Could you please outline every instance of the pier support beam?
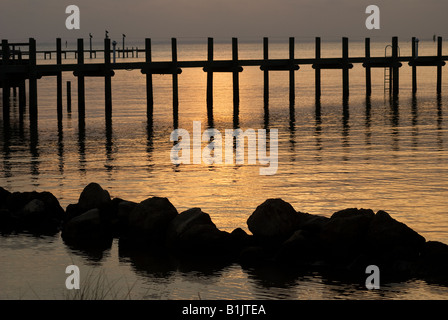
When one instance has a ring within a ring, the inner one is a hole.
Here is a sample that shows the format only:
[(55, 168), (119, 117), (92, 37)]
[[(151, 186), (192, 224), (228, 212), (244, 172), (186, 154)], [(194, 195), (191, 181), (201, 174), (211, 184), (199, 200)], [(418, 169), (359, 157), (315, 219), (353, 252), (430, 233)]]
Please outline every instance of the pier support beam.
[(238, 39), (236, 38), (232, 38), (232, 59), (235, 70), (232, 74), (233, 80), (233, 99), (234, 113), (234, 117), (239, 115), (239, 73), (236, 69), (238, 66)]
[[(213, 118), (213, 72), (209, 71), (207, 73), (207, 111), (208, 117), (209, 119)], [(209, 63), (213, 61), (213, 57), (214, 45), (213, 38), (208, 38), (208, 53), (207, 57)]]
[[(6, 76), (3, 81), (3, 93), (2, 91), (3, 99), (2, 103), (3, 107), (3, 118), (6, 122), (7, 121), (9, 120), (10, 112), (10, 85), (8, 80)], [(2, 40), (2, 62), (4, 67), (7, 67), (9, 63), (9, 58), (10, 52), (9, 47), (8, 40)]]
[[(147, 107), (147, 119), (152, 122), (153, 116), (153, 104), (154, 106), (153, 94), (152, 73), (148, 72), (146, 74), (146, 85)], [(150, 63), (152, 59), (151, 54), (152, 56), (151, 49), (151, 39), (147, 38), (145, 40), (145, 61), (146, 63)]]
[[(437, 69), (437, 94), (441, 94), (442, 90), (442, 68), (441, 64), (438, 64)], [(437, 48), (437, 57), (440, 63), (441, 61), (442, 63), (442, 37), (438, 37)]]
[[(393, 96), (394, 98), (398, 97), (399, 91), (399, 67), (396, 65), (392, 68), (392, 84), (393, 82), (392, 90)], [(398, 48), (398, 37), (393, 37), (392, 40), (392, 55), (394, 63), (398, 65), (398, 59), (399, 55)]]
[(178, 95), (178, 82), (177, 63), (178, 59), (177, 54), (177, 41), (176, 37), (171, 39), (172, 49), (172, 56), (173, 70), (172, 79), (173, 101), (173, 117), (174, 127), (177, 128), (178, 118), (178, 108), (179, 104)]
[(106, 120), (111, 120), (112, 116), (112, 95), (111, 72), (111, 67), (110, 69), (111, 63), (111, 49), (110, 44), (111, 46), (110, 38), (105, 38), (104, 41), (104, 52), (105, 74), (104, 78), (105, 82), (105, 112)]
[[(412, 65), (412, 94), (415, 95), (417, 91), (417, 69), (416, 65)], [(416, 49), (417, 42), (416, 41), (416, 37), (412, 37), (412, 59), (414, 62), (417, 57), (416, 52), (417, 47)]]
[(37, 102), (38, 104), (37, 97), (37, 82), (36, 59), (36, 42), (34, 38), (29, 38), (29, 68), (30, 72), (29, 77), (29, 116), (31, 122), (37, 121), (38, 115)]
[[(320, 68), (316, 68), (315, 71), (315, 96), (316, 100), (319, 100), (321, 96), (321, 72)], [(317, 65), (318, 61), (321, 57), (321, 39), (320, 37), (316, 37), (315, 42), (315, 55), (316, 63)]]
[(294, 65), (294, 60), (295, 42), (295, 38), (290, 36), (289, 41), (289, 57), (291, 70), (290, 68), (289, 73), (289, 96), (290, 106), (294, 106), (295, 102), (295, 71), (293, 67)]
[(342, 70), (343, 86), (343, 99), (345, 100), (348, 98), (349, 94), (349, 76), (348, 59), (349, 55), (348, 38), (344, 37), (342, 40), (342, 55), (344, 66)]
[(66, 86), (67, 94), (66, 92), (67, 104), (67, 113), (71, 113), (71, 82), (69, 81), (67, 81)]
[[(366, 92), (366, 96), (369, 97), (371, 96), (371, 69), (368, 65), (366, 68), (365, 66), (365, 76)], [(370, 59), (370, 38), (366, 38), (365, 41), (365, 55), (366, 59)]]
[[(58, 121), (62, 121), (63, 115), (62, 111), (63, 107), (62, 98), (62, 73), (60, 70), (57, 74), (57, 115)], [(57, 65), (61, 65), (62, 63), (62, 49), (61, 38), (57, 38), (56, 41), (56, 53)]]
[[(84, 121), (85, 117), (85, 78), (81, 70), (78, 68), (78, 73), (79, 71), (78, 78), (78, 119)], [(84, 64), (84, 46), (83, 39), (78, 39), (77, 42), (77, 57), (78, 67), (80, 67)]]
[(21, 116), (22, 117), (25, 112), (26, 108), (26, 84), (24, 79), (20, 81), (19, 86), (19, 113)]
[[(267, 106), (269, 101), (269, 72), (268, 70), (264, 70), (264, 105)], [(263, 58), (267, 64), (269, 57), (269, 41), (267, 37), (263, 37)]]

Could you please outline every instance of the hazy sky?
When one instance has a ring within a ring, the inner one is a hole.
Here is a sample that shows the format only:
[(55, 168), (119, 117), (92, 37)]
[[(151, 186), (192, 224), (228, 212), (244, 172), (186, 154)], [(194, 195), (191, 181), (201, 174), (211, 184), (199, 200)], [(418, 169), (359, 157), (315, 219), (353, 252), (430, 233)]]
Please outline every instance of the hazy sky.
[[(131, 39), (142, 39), (146, 37), (161, 39), (174, 37), (183, 38), (213, 37), (222, 38), (235, 36), (240, 38), (281, 37), (293, 36), (302, 38), (318, 36), (332, 38), (344, 36), (353, 37), (387, 37), (391, 36), (429, 38), (434, 34), (445, 36), (448, 32), (448, 0), (390, 0), (386, 1), (344, 0), (125, 0), (0, 0), (0, 38), (15, 40), (25, 40), (30, 37), (35, 37), (38, 41), (52, 40), (59, 36), (64, 39), (87, 38), (89, 33), (93, 33), (96, 39), (104, 38), (104, 30), (108, 29), (112, 38), (120, 38), (123, 32)], [(381, 30), (367, 30), (365, 26), (366, 15), (365, 10), (369, 4), (379, 5)], [(80, 30), (66, 30), (65, 21), (68, 16), (65, 12), (65, 8), (73, 3), (81, 9)]]

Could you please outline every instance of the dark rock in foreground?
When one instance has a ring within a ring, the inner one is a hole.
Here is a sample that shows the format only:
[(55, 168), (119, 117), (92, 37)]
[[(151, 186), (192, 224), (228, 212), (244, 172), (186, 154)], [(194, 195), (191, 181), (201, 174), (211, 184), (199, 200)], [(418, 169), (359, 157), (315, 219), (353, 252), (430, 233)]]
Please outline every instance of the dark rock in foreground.
[(250, 217), (248, 218), (247, 223), (249, 229), (255, 237), (261, 241), (270, 242), (280, 242), (289, 238), (295, 230), (299, 222), (301, 213), (297, 213), (290, 204), (281, 199), (268, 199), (263, 204), (259, 205)]
[[(148, 245), (153, 246), (164, 246), (167, 229), (170, 223), (178, 214), (176, 209), (167, 198), (156, 197), (152, 197), (141, 202), (130, 211), (127, 218), (128, 222), (126, 235), (126, 239), (133, 245), (144, 246)], [(125, 204), (121, 204), (121, 213), (125, 210), (125, 206), (131, 207), (133, 205)], [(125, 219), (124, 214), (122, 219)]]
[(166, 243), (168, 248), (182, 255), (207, 256), (215, 256), (228, 253), (231, 246), (231, 237), (229, 233), (219, 230), (212, 221), (209, 215), (198, 208), (193, 208), (183, 212), (174, 218), (169, 224), (167, 232)]
[(112, 235), (108, 227), (104, 217), (102, 217), (100, 210), (96, 208), (94, 208), (69, 220), (65, 225), (61, 235), (65, 243), (68, 244), (81, 247), (103, 247), (107, 248), (112, 242)]
[(257, 207), (246, 221), (251, 234), (238, 227), (230, 233), (218, 229), (208, 214), (196, 207), (179, 213), (167, 198), (151, 197), (139, 203), (124, 200), (119, 198), (111, 199), (109, 193), (96, 183), (91, 183), (82, 191), (78, 203), (68, 206), (66, 215), (55, 197), (49, 192), (10, 192), (0, 187), (0, 228), (1, 232), (28, 230), (59, 230), (63, 221), (62, 236), (65, 243), (72, 247), (103, 250), (111, 246), (113, 238), (119, 238), (120, 250), (130, 252), (132, 256), (155, 251), (180, 258), (186, 266), (191, 261), (209, 263), (213, 260), (228, 263), (238, 262), (245, 266), (286, 265), (301, 269), (334, 271), (365, 276), (367, 265), (376, 265), (380, 268), (382, 276), (404, 279), (416, 276), (431, 281), (448, 283), (448, 245), (435, 241), (428, 241), (405, 224), (398, 221), (385, 211), (374, 212), (369, 209), (348, 208), (334, 213), (330, 218), (296, 211), (290, 204), (281, 199), (269, 199)]
[(26, 231), (34, 233), (54, 234), (59, 231), (65, 216), (65, 212), (54, 195), (48, 192), (16, 192), (12, 193), (0, 187), (0, 230), (10, 232), (14, 231), (19, 232)]
[(103, 189), (99, 184), (95, 183), (91, 183), (85, 187), (79, 197), (78, 203), (68, 205), (66, 212), (67, 214), (67, 221), (88, 211), (96, 208), (98, 209), (109, 204), (111, 200), (110, 196), (108, 191)]

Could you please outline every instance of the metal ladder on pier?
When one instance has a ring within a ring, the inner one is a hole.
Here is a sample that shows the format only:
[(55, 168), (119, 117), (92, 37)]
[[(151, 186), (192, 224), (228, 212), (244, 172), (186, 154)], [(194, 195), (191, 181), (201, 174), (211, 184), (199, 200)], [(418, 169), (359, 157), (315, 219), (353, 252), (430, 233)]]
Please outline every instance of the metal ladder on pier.
[[(384, 70), (384, 92), (385, 94), (388, 89), (390, 94), (391, 90), (391, 68), (387, 67), (385, 67)], [(386, 45), (385, 50), (385, 57), (392, 57), (392, 46), (390, 45)], [(388, 55), (389, 51), (390, 51), (390, 55)], [(390, 48), (390, 49), (388, 52), (388, 48)]]
[[(390, 67), (385, 67), (384, 70), (384, 94), (388, 90), (390, 94), (392, 87), (392, 68)], [(385, 57), (392, 57), (392, 46), (390, 45), (386, 45), (385, 50)], [(400, 57), (400, 49), (398, 46), (398, 57)]]

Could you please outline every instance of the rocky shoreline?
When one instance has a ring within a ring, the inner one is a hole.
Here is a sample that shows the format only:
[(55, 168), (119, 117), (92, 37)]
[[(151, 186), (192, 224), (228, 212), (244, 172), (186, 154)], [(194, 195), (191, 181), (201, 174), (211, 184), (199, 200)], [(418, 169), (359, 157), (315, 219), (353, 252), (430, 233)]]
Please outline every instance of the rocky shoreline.
[(48, 192), (10, 192), (0, 187), (0, 230), (2, 234), (25, 232), (41, 234), (56, 234), (60, 232), (65, 245), (81, 249), (105, 250), (111, 246), (114, 239), (119, 239), (120, 250), (130, 250), (140, 252), (163, 252), (185, 260), (196, 259), (204, 262), (217, 260), (249, 266), (276, 264), (292, 266), (309, 270), (319, 269), (359, 275), (364, 274), (367, 265), (377, 265), (383, 275), (393, 278), (416, 278), (448, 285), (448, 245), (437, 241), (429, 241), (404, 224), (394, 219), (385, 211), (374, 212), (369, 209), (350, 208), (335, 212), (330, 218), (297, 211), (288, 203), (280, 199), (268, 199), (257, 207), (246, 222), (251, 235), (239, 228), (229, 232), (219, 230), (208, 215), (199, 208), (193, 208), (179, 213), (167, 198), (151, 197), (139, 203), (110, 197), (109, 192), (96, 183), (90, 183), (82, 192), (77, 203), (68, 205), (64, 211), (55, 196)]

